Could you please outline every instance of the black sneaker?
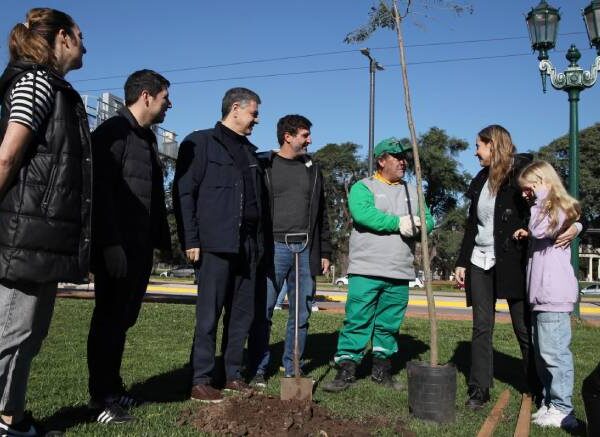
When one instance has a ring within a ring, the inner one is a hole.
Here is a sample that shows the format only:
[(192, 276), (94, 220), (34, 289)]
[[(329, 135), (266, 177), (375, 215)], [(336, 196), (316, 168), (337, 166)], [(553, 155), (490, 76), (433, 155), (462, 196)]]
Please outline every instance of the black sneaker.
[(343, 361), (338, 364), (338, 370), (334, 380), (324, 385), (323, 388), (324, 391), (336, 393), (336, 392), (340, 392), (346, 389), (355, 382), (356, 363), (352, 361)]
[(19, 422), (15, 424), (10, 425), (6, 423), (0, 417), (0, 437), (11, 437), (15, 436), (26, 437), (34, 437), (42, 434), (40, 432), (35, 426), (33, 422), (30, 417), (25, 417)]
[(479, 410), (490, 400), (489, 389), (483, 389), (479, 387), (475, 386), (470, 386), (468, 390), (468, 398), (464, 405), (473, 410)]
[(375, 382), (387, 388), (390, 388), (399, 391), (403, 389), (403, 385), (399, 382), (394, 379), (391, 374), (391, 361), (388, 359), (383, 359), (374, 357), (373, 359), (371, 379)]
[(263, 373), (257, 373), (251, 380), (249, 384), (254, 387), (261, 388), (265, 388), (267, 387), (267, 383), (265, 377)]
[(124, 391), (119, 395), (115, 397), (114, 401), (124, 408), (127, 409), (134, 407), (137, 407), (145, 403), (145, 401), (139, 398), (132, 395), (131, 393)]
[(9, 425), (0, 417), (0, 437), (26, 437), (33, 436), (56, 437), (60, 437), (64, 436), (64, 432), (57, 430), (53, 430), (49, 431), (44, 429), (41, 425), (37, 424), (32, 417), (30, 412), (26, 412), (22, 420), (18, 423)]
[(99, 423), (107, 424), (111, 423), (118, 424), (126, 423), (135, 420), (135, 417), (131, 415), (120, 405), (116, 402), (105, 406), (103, 410), (99, 413), (96, 419)]
[(137, 407), (144, 404), (146, 402), (140, 398), (134, 396), (127, 391), (123, 391), (117, 395), (110, 395), (102, 399), (90, 399), (88, 406), (91, 409), (98, 410), (103, 409), (107, 406), (115, 403), (119, 404), (123, 408), (128, 410), (133, 407)]

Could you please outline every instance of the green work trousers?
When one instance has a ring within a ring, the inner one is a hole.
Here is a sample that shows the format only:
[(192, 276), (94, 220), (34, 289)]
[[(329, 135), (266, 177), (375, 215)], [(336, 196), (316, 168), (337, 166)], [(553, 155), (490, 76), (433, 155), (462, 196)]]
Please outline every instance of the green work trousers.
[(335, 358), (336, 363), (350, 360), (358, 363), (362, 360), (368, 343), (372, 343), (373, 356), (378, 358), (387, 359), (398, 351), (398, 332), (403, 320), (408, 303), (408, 280), (403, 280), (357, 275), (349, 275), (349, 283), (343, 327), (340, 333)]

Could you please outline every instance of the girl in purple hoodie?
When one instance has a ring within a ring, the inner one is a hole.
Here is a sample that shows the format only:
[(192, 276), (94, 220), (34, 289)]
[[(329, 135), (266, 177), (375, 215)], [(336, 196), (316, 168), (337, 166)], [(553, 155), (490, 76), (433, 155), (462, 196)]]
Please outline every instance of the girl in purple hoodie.
[(573, 414), (572, 398), (574, 374), (573, 358), (570, 350), (571, 332), (570, 314), (577, 300), (578, 282), (570, 262), (571, 254), (570, 247), (564, 248), (555, 247), (556, 236), (579, 218), (581, 211), (579, 203), (567, 193), (558, 175), (552, 166), (544, 161), (536, 161), (525, 167), (520, 174), (519, 183), (522, 189), (523, 197), (527, 199), (531, 207), (531, 214), (527, 231), (522, 229), (515, 232), (514, 239), (530, 237), (527, 271), (527, 284), (529, 301), (532, 308), (532, 334), (538, 374), (544, 387), (544, 397), (541, 407), (532, 415), (533, 423), (545, 427), (570, 428), (576, 421)]

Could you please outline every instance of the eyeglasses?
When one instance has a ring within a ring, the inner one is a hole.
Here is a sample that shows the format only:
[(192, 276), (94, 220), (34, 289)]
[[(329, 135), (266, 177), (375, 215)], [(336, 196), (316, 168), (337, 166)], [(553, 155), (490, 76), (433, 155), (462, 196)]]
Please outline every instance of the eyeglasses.
[(398, 160), (407, 160), (408, 158), (408, 157), (407, 153), (390, 153), (389, 155), (393, 157)]

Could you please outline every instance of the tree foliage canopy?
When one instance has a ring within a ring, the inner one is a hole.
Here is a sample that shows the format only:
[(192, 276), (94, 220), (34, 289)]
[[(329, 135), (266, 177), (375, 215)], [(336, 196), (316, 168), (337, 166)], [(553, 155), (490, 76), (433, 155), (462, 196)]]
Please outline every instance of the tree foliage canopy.
[(347, 195), (352, 184), (367, 175), (367, 163), (358, 156), (359, 145), (349, 142), (340, 144), (327, 144), (316, 152), (312, 157), (321, 165), (324, 181), (324, 187), (328, 216), (331, 230), (333, 251), (333, 258), (338, 266), (344, 271), (347, 267), (348, 249), (349, 238), (351, 229), (351, 219), (347, 204)]
[(457, 205), (457, 200), (466, 191), (471, 175), (460, 170), (460, 164), (458, 160), (458, 154), (468, 148), (468, 144), (466, 140), (448, 136), (443, 128), (433, 127), (419, 137), (419, 144), (421, 164), (423, 179), (426, 183), (425, 198), (427, 204), (438, 222)]
[[(393, 12), (393, 7), (389, 1), (379, 0), (376, 6), (371, 6), (368, 15), (368, 19), (367, 23), (347, 34), (343, 41), (346, 43), (355, 43), (367, 40), (373, 33), (379, 29), (386, 29), (395, 30), (395, 22)], [(426, 20), (430, 17), (430, 11), (435, 8), (448, 10), (458, 15), (473, 12), (473, 6), (466, 2), (451, 1), (443, 0), (404, 0), (398, 2), (403, 12), (402, 18), (406, 17), (410, 11), (417, 14), (421, 19)]]
[[(598, 165), (598, 156), (600, 156), (600, 122), (580, 131), (580, 181), (579, 186), (582, 208), (587, 220), (595, 227), (600, 227), (600, 165)], [(568, 187), (569, 169), (569, 145), (568, 136), (566, 135), (554, 140), (549, 144), (541, 148), (536, 155), (537, 159), (545, 160), (552, 164), (563, 179), (566, 187)]]

